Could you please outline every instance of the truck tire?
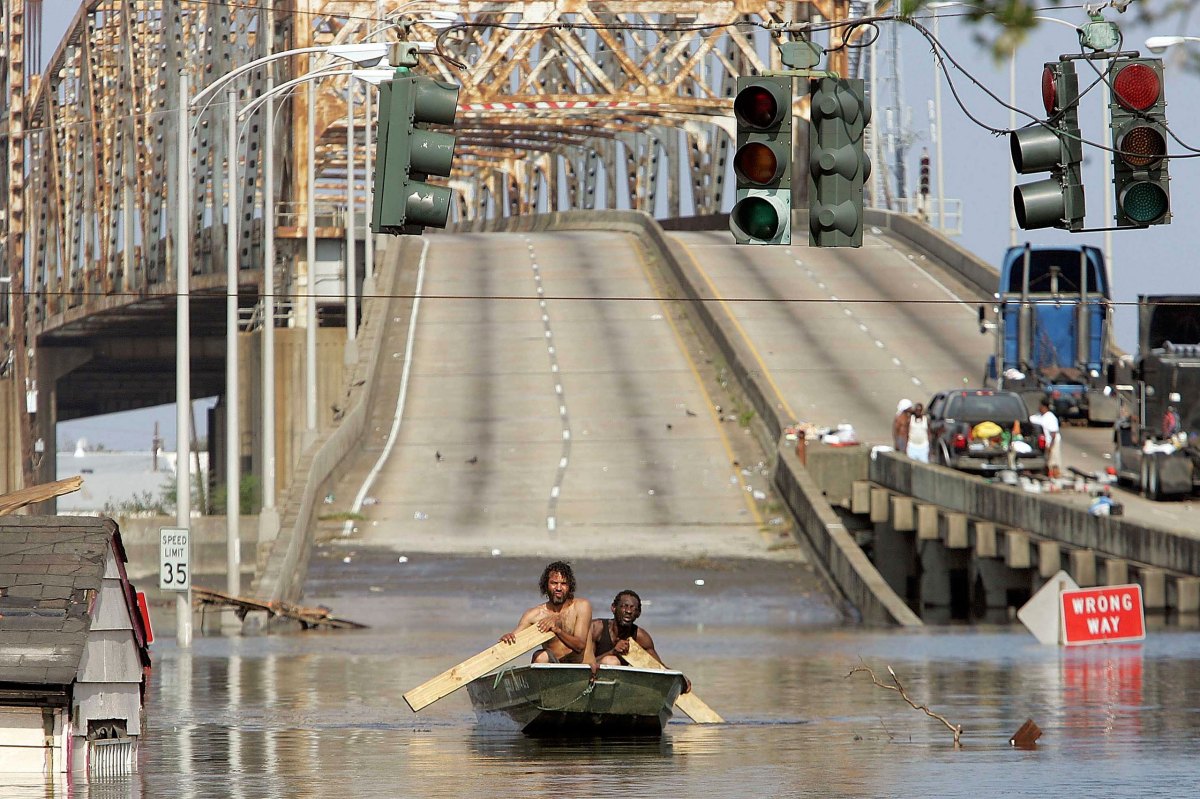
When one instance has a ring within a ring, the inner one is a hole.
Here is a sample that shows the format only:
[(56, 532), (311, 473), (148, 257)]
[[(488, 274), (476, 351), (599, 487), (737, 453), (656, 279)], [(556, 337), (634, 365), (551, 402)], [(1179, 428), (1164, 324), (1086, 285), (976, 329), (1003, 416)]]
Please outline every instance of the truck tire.
[(1146, 465), (1145, 470), (1144, 493), (1147, 498), (1153, 501), (1160, 501), (1162, 497), (1159, 475), (1159, 457), (1155, 454), (1150, 454), (1143, 460)]

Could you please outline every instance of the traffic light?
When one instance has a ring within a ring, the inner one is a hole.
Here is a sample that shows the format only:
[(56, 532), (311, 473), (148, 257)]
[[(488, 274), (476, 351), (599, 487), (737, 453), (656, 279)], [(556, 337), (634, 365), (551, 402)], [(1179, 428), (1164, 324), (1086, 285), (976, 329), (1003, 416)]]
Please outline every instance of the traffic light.
[(864, 80), (860, 79), (827, 78), (813, 79), (810, 83), (809, 169), (809, 211), (810, 245), (816, 247), (861, 246), (863, 237), (863, 188), (870, 175), (871, 163), (864, 151), (865, 130), (870, 120), (870, 107), (866, 100)]
[(791, 244), (792, 81), (790, 77), (738, 77), (734, 109), (737, 131), (737, 148), (733, 163), (736, 182), (736, 200), (730, 215), (730, 228), (736, 244)]
[(1042, 75), (1042, 97), (1048, 120), (1010, 133), (1010, 144), (1013, 166), (1019, 174), (1030, 174), (1048, 171), (1053, 174), (1050, 178), (1015, 186), (1013, 199), (1016, 218), (1021, 228), (1026, 230), (1053, 227), (1074, 231), (1082, 230), (1085, 213), (1084, 191), (1082, 184), (1082, 147), (1078, 117), (1078, 78), (1072, 60), (1046, 63)]
[(930, 192), (930, 175), (931, 171), (930, 158), (927, 152), (923, 152), (920, 159), (919, 170), (919, 190), (922, 197), (927, 197)]
[(459, 86), (423, 76), (402, 76), (381, 84), (380, 121), (378, 132), (374, 203), (371, 228), (374, 233), (420, 234), (425, 226), (446, 227), (452, 193), (449, 188), (430, 184), (424, 181), (428, 175), (450, 176), (456, 139), (452, 134), (425, 129), (428, 124), (452, 125), (455, 119)]
[(1112, 160), (1116, 204), (1115, 220), (1118, 226), (1144, 226), (1170, 223), (1170, 208), (1163, 68), (1161, 59), (1117, 58), (1112, 65), (1112, 100), (1110, 104), (1113, 155)]

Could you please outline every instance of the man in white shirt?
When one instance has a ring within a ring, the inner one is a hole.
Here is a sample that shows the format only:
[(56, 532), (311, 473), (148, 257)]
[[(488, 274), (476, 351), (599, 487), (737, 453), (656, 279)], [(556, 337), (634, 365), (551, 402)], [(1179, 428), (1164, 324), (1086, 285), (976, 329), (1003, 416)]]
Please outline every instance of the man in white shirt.
[(914, 460), (929, 463), (930, 442), (929, 431), (929, 421), (928, 416), (924, 414), (923, 404), (919, 403), (912, 406), (908, 427), (906, 454)]
[(1059, 421), (1051, 409), (1049, 403), (1043, 400), (1040, 404), (1040, 412), (1031, 417), (1031, 421), (1041, 427), (1047, 443), (1046, 455), (1048, 475), (1052, 477), (1060, 476), (1062, 469), (1060, 426)]

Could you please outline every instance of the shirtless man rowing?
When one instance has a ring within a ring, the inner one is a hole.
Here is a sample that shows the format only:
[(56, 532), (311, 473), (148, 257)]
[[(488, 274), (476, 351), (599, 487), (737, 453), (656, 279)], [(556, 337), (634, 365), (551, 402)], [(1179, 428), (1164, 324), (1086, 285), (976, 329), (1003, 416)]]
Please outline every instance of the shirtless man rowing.
[(534, 654), (532, 663), (554, 662), (595, 664), (591, 635), (592, 611), (589, 600), (575, 597), (576, 583), (572, 568), (568, 563), (557, 561), (549, 564), (544, 570), (539, 582), (540, 591), (548, 600), (525, 611), (514, 630), (501, 636), (500, 642), (513, 644), (516, 634), (526, 627), (533, 626), (544, 632), (553, 632), (556, 638), (550, 640)]

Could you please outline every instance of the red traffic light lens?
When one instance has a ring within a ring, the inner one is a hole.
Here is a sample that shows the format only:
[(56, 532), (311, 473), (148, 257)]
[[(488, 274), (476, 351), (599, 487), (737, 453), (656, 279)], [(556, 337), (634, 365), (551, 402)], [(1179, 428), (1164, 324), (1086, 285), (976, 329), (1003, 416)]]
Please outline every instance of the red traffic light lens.
[(1053, 115), (1057, 110), (1057, 93), (1056, 76), (1054, 71), (1048, 66), (1043, 69), (1041, 85), (1042, 97), (1045, 110), (1048, 117)]
[(1159, 100), (1161, 89), (1160, 81), (1156, 71), (1144, 63), (1134, 63), (1121, 68), (1113, 82), (1114, 93), (1120, 105), (1129, 110), (1143, 111), (1149, 108)]
[(750, 142), (738, 150), (734, 159), (734, 169), (743, 180), (762, 186), (768, 185), (779, 178), (779, 161), (771, 147), (761, 142)]
[(734, 104), (734, 114), (742, 124), (759, 129), (766, 129), (778, 125), (781, 121), (780, 106), (774, 94), (766, 87), (759, 85), (752, 85), (745, 88), (737, 94)]
[(1120, 137), (1118, 148), (1122, 159), (1131, 166), (1137, 168), (1153, 166), (1159, 162), (1166, 154), (1166, 144), (1162, 135), (1157, 129), (1146, 126), (1137, 126), (1127, 131)]

